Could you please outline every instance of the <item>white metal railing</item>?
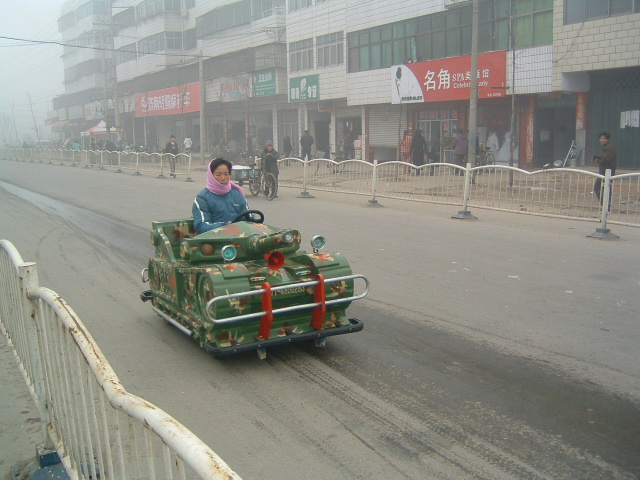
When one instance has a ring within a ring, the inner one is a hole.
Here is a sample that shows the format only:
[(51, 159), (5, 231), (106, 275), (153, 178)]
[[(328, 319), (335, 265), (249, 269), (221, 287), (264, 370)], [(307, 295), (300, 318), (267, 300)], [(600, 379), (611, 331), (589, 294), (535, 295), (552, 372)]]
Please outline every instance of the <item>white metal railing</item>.
[(95, 150), (39, 149), (2, 148), (0, 152), (0, 156), (7, 159), (36, 163), (43, 163), (81, 167), (96, 167), (100, 169), (112, 169), (117, 173), (129, 171), (140, 176), (143, 172), (156, 174), (160, 177), (174, 176), (183, 177), (188, 181), (192, 181), (193, 157), (191, 153), (180, 153), (176, 155), (171, 154), (159, 153)]
[(127, 392), (86, 328), (70, 306), (56, 292), (38, 285), (35, 263), (24, 262), (15, 247), (7, 240), (0, 240), (0, 328), (12, 348), (19, 367), (40, 413), (43, 427), (43, 444), (56, 450), (71, 479), (101, 478), (105, 480), (198, 479), (241, 479), (230, 467), (196, 436), (171, 416), (147, 401)]
[[(281, 185), (302, 189), (302, 196), (308, 195), (307, 190), (320, 190), (369, 196), (372, 203), (379, 197), (455, 205), (462, 205), (464, 211), (469, 207), (493, 209), (528, 214), (597, 221), (623, 225), (640, 226), (640, 173), (634, 172), (615, 175), (608, 181), (605, 176), (591, 171), (573, 168), (555, 168), (544, 170), (528, 171), (513, 167), (496, 165), (473, 167), (464, 167), (445, 162), (428, 164), (418, 167), (404, 162), (348, 160), (340, 162), (322, 158), (305, 161), (295, 158), (281, 159), (279, 181)], [(153, 154), (133, 152), (76, 151), (68, 150), (33, 150), (17, 148), (0, 148), (0, 158), (22, 161), (39, 162), (79, 166), (96, 166), (117, 171), (148, 172), (163, 177), (171, 171), (168, 154)], [(175, 173), (191, 181), (192, 155), (179, 154), (175, 159)], [(593, 186), (599, 178), (604, 188), (610, 188), (611, 196), (607, 207), (601, 206), (593, 191)]]
[[(597, 221), (623, 225), (640, 226), (640, 173), (634, 172), (607, 177), (591, 171), (572, 168), (556, 168), (545, 170), (528, 171), (513, 167), (496, 165), (473, 167), (469, 164), (465, 167), (447, 163), (431, 163), (417, 167), (408, 163), (396, 161), (368, 163), (356, 159), (337, 163), (331, 160), (319, 159), (308, 161), (288, 159), (288, 165), (280, 165), (279, 184), (303, 189), (331, 191), (371, 196), (371, 200), (381, 197), (455, 205), (462, 205), (464, 210), (470, 207), (484, 208), (528, 214)], [(602, 179), (602, 190), (610, 188), (612, 196), (600, 195), (604, 199), (602, 206), (593, 192), (596, 179)]]

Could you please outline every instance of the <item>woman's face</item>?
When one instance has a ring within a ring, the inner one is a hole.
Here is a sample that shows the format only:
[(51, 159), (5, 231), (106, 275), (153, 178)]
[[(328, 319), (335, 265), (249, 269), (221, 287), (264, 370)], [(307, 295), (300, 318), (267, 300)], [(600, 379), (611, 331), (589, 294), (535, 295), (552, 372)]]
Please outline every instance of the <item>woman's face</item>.
[(214, 170), (213, 175), (217, 182), (221, 184), (221, 185), (225, 185), (229, 183), (230, 179), (230, 174), (229, 169), (226, 165), (222, 164)]

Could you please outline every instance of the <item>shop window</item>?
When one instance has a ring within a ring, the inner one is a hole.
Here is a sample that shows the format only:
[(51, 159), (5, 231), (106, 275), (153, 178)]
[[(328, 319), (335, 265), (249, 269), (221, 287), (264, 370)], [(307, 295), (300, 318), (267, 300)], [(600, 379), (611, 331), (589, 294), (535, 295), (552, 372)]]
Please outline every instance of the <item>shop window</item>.
[(418, 52), (420, 52), (418, 60), (423, 61), (431, 60), (433, 57), (431, 51), (431, 35), (422, 35), (418, 36), (417, 41), (417, 46)]
[(382, 63), (381, 67), (389, 67), (393, 65), (393, 59), (392, 42), (389, 41), (382, 43), (381, 47)]
[(179, 32), (166, 32), (166, 50), (182, 50), (182, 34)]
[(359, 50), (360, 55), (359, 57), (359, 61), (360, 69), (363, 70), (370, 70), (370, 64), (369, 47), (361, 47)]
[(565, 24), (570, 24), (583, 22), (589, 20), (627, 14), (635, 12), (640, 12), (640, 0), (564, 0)]
[(359, 48), (355, 47), (357, 48), (353, 48), (349, 49), (348, 53), (349, 57), (349, 65), (351, 69), (351, 71), (361, 71), (365, 69), (360, 68), (360, 56)]
[(541, 12), (533, 16), (533, 45), (551, 44), (553, 41), (553, 11), (547, 11), (545, 12)]
[(544, 44), (551, 44), (553, 39), (552, 24), (553, 0), (517, 0), (514, 4), (514, 39), (516, 48), (521, 48)]
[(136, 49), (136, 45), (137, 44), (133, 43), (120, 48), (117, 50), (116, 59), (116, 63), (119, 65), (126, 62), (136, 60), (137, 56)]
[[(471, 44), (471, 8), (467, 6), (452, 9), (401, 22), (396, 22), (348, 34), (348, 71), (353, 72), (381, 68), (410, 61), (424, 61), (470, 54)], [(509, 32), (510, 16), (513, 6), (516, 47), (523, 47), (552, 44), (552, 30), (553, 0), (481, 0), (479, 31), (479, 53), (510, 49)], [(609, 0), (615, 2), (621, 0)]]
[(220, 31), (231, 28), (250, 23), (251, 13), (251, 7), (250, 0), (240, 0), (240, 1), (219, 7), (209, 11), (202, 15), (196, 18), (196, 24), (197, 38), (203, 38)]
[(382, 60), (381, 55), (381, 44), (371, 45), (371, 69), (377, 69), (382, 67), (381, 60)]
[(313, 0), (289, 0), (289, 12), (293, 12), (303, 8), (309, 7), (313, 5)]
[(446, 46), (445, 36), (445, 31), (435, 32), (432, 35), (432, 58), (435, 59), (444, 58), (446, 55), (446, 51), (445, 44)]
[(272, 14), (272, 10), (273, 6), (272, 4), (272, 0), (252, 0), (251, 4), (251, 8), (252, 20), (256, 20), (268, 17)]
[(193, 29), (189, 29), (184, 32), (184, 49), (186, 50), (193, 49), (197, 47), (197, 43), (196, 28), (191, 28)]
[(336, 32), (331, 34), (319, 36), (317, 39), (317, 64), (318, 68), (339, 65), (344, 63), (344, 53), (343, 32)]
[(313, 39), (307, 39), (295, 42), (292, 42), (289, 47), (290, 65), (290, 71), (293, 72), (308, 70), (314, 68), (313, 55)]
[(451, 30), (446, 30), (446, 56), (448, 57), (459, 56), (461, 49), (461, 37), (459, 29), (455, 29)]

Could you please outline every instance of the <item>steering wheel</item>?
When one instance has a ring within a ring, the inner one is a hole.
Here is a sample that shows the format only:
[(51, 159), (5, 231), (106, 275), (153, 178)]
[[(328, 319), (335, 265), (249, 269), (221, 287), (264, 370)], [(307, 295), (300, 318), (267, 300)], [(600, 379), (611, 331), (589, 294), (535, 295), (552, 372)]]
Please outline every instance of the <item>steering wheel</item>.
[[(236, 218), (231, 223), (235, 223), (239, 221), (244, 218), (246, 221), (256, 223), (264, 223), (264, 215), (261, 211), (257, 210), (248, 210), (243, 212), (236, 216)], [(250, 216), (254, 214), (260, 218), (254, 219)]]

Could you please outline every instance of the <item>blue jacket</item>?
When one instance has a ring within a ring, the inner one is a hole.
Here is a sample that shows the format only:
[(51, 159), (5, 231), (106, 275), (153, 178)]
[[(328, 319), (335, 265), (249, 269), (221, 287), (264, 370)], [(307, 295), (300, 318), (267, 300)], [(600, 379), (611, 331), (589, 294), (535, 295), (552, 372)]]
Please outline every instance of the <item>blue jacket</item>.
[(196, 197), (192, 208), (192, 212), (194, 220), (194, 228), (198, 234), (220, 227), (232, 221), (241, 213), (249, 209), (248, 205), (245, 198), (239, 190), (233, 188), (226, 195), (217, 195), (204, 188)]

